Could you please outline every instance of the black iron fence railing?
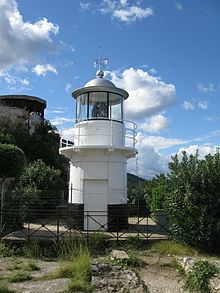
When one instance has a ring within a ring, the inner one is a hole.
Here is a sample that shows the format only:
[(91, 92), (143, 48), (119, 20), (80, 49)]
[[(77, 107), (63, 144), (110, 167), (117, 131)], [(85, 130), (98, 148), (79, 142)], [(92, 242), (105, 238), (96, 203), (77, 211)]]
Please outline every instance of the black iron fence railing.
[(62, 206), (55, 209), (29, 209), (25, 211), (22, 211), (18, 209), (0, 209), (0, 216), (1, 221), (0, 226), (0, 239), (22, 240), (41, 239), (54, 239), (59, 240), (68, 237), (78, 238), (79, 237), (87, 237), (93, 233), (103, 233), (111, 239), (125, 239), (131, 236), (136, 236), (147, 239), (165, 239), (169, 237), (170, 233), (168, 221), (166, 214), (162, 212), (150, 214), (144, 210), (134, 210), (130, 208), (121, 210), (119, 209), (111, 210), (111, 214), (106, 211), (93, 211), (75, 210), (67, 205), (66, 207)]

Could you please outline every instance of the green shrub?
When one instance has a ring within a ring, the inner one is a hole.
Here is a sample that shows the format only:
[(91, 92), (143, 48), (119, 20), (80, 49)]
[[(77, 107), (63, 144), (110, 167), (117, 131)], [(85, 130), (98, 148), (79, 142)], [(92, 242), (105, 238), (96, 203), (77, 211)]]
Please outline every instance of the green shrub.
[(176, 154), (176, 156), (172, 157), (172, 161), (169, 165), (170, 171), (169, 177), (170, 179), (170, 190), (166, 198), (166, 201), (171, 230), (174, 238), (180, 242), (184, 243), (204, 249), (209, 249), (213, 248), (216, 238), (219, 233), (216, 233), (217, 227), (220, 217), (220, 154), (218, 150), (216, 154), (207, 156), (203, 159), (199, 159), (199, 154), (188, 156), (184, 151), (181, 161)]
[(25, 158), (24, 153), (21, 149), (14, 145), (8, 144), (1, 144), (0, 142), (0, 178), (15, 177), (20, 173), (23, 167), (25, 162)]
[(190, 290), (188, 291), (192, 292), (198, 291), (202, 293), (207, 293), (211, 292), (210, 283), (210, 278), (214, 277), (219, 271), (216, 266), (213, 265), (206, 261), (199, 261), (195, 263), (195, 264), (192, 271), (187, 274), (186, 281), (184, 288)]
[(17, 255), (17, 251), (16, 251), (15, 247), (8, 245), (1, 241), (0, 244), (0, 257), (11, 257)]

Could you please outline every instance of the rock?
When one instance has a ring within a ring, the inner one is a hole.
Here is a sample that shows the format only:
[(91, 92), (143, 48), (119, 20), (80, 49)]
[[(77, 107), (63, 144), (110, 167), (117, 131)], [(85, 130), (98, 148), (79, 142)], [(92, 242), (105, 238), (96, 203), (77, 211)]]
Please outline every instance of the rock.
[[(96, 263), (95, 267), (92, 266), (93, 270), (92, 271), (92, 284), (94, 287), (94, 293), (126, 292), (143, 293), (145, 289), (143, 282), (139, 278), (130, 268), (123, 268), (123, 266), (115, 265), (100, 263)], [(96, 268), (100, 269), (97, 276), (97, 272)]]
[(119, 260), (125, 260), (129, 259), (129, 257), (125, 251), (121, 250), (112, 250), (111, 255), (111, 259), (114, 260), (114, 259)]

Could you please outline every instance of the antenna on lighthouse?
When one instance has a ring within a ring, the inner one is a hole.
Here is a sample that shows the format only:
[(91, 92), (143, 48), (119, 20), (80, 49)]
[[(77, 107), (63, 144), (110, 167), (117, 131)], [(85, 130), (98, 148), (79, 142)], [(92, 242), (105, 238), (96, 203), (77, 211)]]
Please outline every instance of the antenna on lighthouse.
[(98, 66), (98, 72), (97, 70), (96, 76), (100, 78), (103, 78), (104, 74), (103, 70), (105, 69), (108, 63), (109, 59), (107, 58), (102, 58), (102, 47), (100, 44), (99, 49), (99, 57), (100, 58), (94, 59), (94, 67), (97, 68)]

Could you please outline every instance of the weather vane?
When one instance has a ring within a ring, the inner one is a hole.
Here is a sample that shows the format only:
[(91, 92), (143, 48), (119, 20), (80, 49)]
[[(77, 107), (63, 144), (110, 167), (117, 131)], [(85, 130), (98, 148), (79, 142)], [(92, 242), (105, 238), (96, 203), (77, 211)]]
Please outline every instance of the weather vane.
[(94, 67), (97, 68), (98, 66), (99, 71), (103, 71), (107, 65), (109, 60), (108, 58), (102, 58), (102, 50), (101, 52), (102, 48), (100, 44), (99, 49), (99, 57), (98, 59), (94, 59)]

